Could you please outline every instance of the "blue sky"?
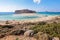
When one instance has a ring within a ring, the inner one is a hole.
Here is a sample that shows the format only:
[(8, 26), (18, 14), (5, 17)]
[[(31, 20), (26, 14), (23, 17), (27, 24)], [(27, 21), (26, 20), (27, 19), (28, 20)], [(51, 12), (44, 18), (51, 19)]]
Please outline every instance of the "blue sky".
[(0, 0), (0, 12), (14, 12), (16, 10), (24, 9), (28, 9), (38, 11), (44, 11), (57, 12), (59, 11), (60, 13), (60, 0)]

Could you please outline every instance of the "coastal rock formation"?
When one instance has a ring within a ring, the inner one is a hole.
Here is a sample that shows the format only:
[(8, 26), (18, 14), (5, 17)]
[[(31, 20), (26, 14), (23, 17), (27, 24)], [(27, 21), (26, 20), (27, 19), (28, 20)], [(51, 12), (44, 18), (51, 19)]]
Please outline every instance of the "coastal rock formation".
[(16, 14), (25, 13), (36, 13), (36, 12), (31, 10), (25, 9), (21, 10), (16, 10), (15, 12)]

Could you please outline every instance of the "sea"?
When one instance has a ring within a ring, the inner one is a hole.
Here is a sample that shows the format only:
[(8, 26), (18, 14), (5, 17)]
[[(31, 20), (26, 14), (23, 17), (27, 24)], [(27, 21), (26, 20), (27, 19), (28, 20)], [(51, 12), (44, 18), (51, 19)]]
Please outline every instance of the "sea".
[(0, 12), (0, 20), (6, 21), (7, 20), (28, 20), (32, 19), (30, 20), (43, 17), (52, 16), (60, 16), (60, 12), (40, 12), (34, 13), (37, 15), (30, 15), (26, 16), (22, 13), (24, 15), (18, 14), (18, 15), (14, 13), (16, 12)]

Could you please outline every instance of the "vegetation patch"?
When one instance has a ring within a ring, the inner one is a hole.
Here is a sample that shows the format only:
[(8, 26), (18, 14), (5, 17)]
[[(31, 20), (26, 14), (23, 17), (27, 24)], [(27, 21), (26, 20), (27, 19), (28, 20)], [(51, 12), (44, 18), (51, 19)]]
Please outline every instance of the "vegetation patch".
[(29, 28), (35, 31), (37, 34), (37, 32), (41, 32), (49, 34), (49, 36), (54, 37), (60, 37), (60, 23), (49, 23), (51, 24), (47, 24), (41, 25), (42, 24), (38, 25), (38, 24), (33, 27)]
[(9, 25), (6, 25), (2, 26), (2, 28), (13, 28), (15, 26)]

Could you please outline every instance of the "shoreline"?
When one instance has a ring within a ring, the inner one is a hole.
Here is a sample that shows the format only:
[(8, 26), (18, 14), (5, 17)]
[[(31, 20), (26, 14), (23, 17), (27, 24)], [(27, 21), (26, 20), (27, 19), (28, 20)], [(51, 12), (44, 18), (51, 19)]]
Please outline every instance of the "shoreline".
[[(38, 13), (23, 13), (23, 14), (13, 14), (9, 16), (6, 15), (5, 16), (3, 15), (3, 16), (0, 16), (0, 22), (2, 20), (2, 21), (12, 21), (12, 20), (15, 20), (15, 21), (22, 21), (23, 20), (24, 21), (24, 20), (31, 20), (32, 19), (32, 20), (39, 19), (44, 17), (45, 18), (45, 17), (49, 17), (49, 16), (59, 16), (59, 15), (45, 15), (45, 14), (38, 14)], [(6, 17), (5, 17), (6, 16)]]
[(60, 16), (50, 16), (46, 17), (37, 18), (30, 20), (10, 20), (2, 21), (4, 20), (1, 21), (0, 19), (0, 25), (8, 25), (6, 24), (8, 21), (8, 24), (20, 24), (29, 23), (33, 23), (42, 22), (46, 22), (58, 19), (60, 19)]

